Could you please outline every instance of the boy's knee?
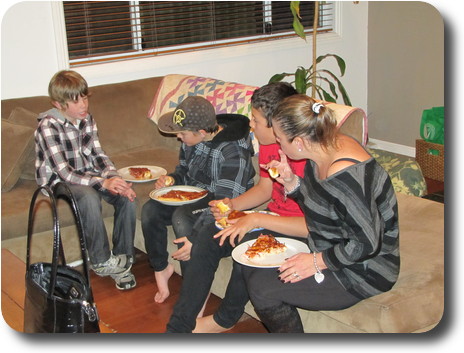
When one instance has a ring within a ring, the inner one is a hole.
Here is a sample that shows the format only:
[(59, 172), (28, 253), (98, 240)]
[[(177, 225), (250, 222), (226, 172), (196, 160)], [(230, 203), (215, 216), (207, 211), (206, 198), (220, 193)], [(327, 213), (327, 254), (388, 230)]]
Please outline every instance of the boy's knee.
[(142, 222), (144, 220), (148, 220), (154, 217), (158, 214), (157, 205), (153, 202), (150, 200), (149, 200), (142, 206), (141, 215)]
[(96, 212), (96, 210), (100, 210), (101, 208), (101, 200), (98, 195), (97, 193), (88, 192), (84, 194), (78, 199), (78, 205), (82, 208), (88, 210), (92, 212)]

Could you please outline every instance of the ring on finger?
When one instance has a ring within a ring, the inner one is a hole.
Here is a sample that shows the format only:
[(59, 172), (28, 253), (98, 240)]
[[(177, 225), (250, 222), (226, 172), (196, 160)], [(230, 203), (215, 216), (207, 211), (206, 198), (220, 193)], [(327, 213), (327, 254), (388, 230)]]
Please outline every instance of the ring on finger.
[(298, 272), (293, 272), (292, 276), (293, 274), (293, 277), (297, 278), (301, 277), (296, 273)]

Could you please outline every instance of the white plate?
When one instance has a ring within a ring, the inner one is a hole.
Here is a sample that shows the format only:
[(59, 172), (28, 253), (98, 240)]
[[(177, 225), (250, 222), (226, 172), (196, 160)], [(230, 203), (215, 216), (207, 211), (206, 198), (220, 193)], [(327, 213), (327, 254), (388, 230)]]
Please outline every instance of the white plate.
[[(247, 214), (254, 213), (258, 213), (267, 214), (275, 216), (279, 216), (278, 214), (273, 212), (267, 211), (249, 210), (251, 211), (245, 211), (243, 212)], [(217, 221), (216, 220), (215, 224), (218, 229), (222, 230), (225, 228)], [(249, 232), (251, 232), (264, 229), (264, 228), (261, 227), (250, 230)]]
[[(127, 167), (118, 170), (119, 175), (125, 180), (129, 182), (137, 183), (141, 183), (153, 181), (157, 179), (161, 176), (167, 174), (167, 171), (163, 168), (157, 166), (143, 165), (136, 165)], [(151, 171), (152, 177), (151, 179), (137, 179), (130, 175), (129, 168), (147, 168)]]
[(248, 259), (244, 254), (247, 250), (256, 240), (256, 239), (245, 242), (241, 244), (234, 248), (232, 252), (232, 256), (234, 260), (241, 264), (252, 267), (265, 268), (273, 268), (278, 267), (285, 262), (285, 259), (302, 252), (306, 253), (310, 253), (310, 249), (308, 247), (304, 242), (295, 239), (280, 237), (275, 238), (280, 242), (285, 243), (288, 249), (284, 252), (279, 254), (269, 255), (265, 257), (257, 259)]
[(185, 185), (176, 185), (167, 187), (151, 191), (149, 195), (151, 199), (155, 200), (163, 204), (171, 206), (178, 206), (193, 203), (207, 196), (207, 194), (204, 195), (195, 199), (190, 200), (186, 201), (169, 201), (159, 200), (158, 197), (163, 195), (168, 192), (172, 190), (188, 191), (193, 192), (199, 192), (204, 191), (204, 189), (197, 187)]

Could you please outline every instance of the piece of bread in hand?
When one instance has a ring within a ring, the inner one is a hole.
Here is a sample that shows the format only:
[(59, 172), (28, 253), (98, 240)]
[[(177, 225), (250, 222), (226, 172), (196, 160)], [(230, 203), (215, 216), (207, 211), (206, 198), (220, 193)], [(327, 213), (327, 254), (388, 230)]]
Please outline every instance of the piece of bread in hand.
[(174, 178), (171, 176), (167, 176), (167, 178), (165, 180), (165, 186), (169, 186), (173, 185), (174, 181)]
[(230, 212), (230, 207), (223, 202), (224, 201), (220, 201), (220, 202), (216, 204), (216, 206), (220, 211), (221, 214), (226, 214), (229, 210)]
[(273, 178), (278, 178), (280, 174), (279, 173), (277, 169), (278, 168), (270, 168), (268, 171), (272, 179)]

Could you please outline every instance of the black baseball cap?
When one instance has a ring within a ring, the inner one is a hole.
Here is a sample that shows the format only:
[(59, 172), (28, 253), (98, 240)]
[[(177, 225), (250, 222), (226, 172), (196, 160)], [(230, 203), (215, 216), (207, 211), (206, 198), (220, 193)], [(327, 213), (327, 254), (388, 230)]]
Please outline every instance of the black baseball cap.
[(214, 128), (217, 124), (216, 114), (213, 105), (205, 98), (198, 96), (189, 96), (181, 102), (175, 110), (162, 115), (158, 121), (158, 128), (165, 133), (178, 133), (184, 131), (198, 131), (203, 129), (206, 130)]

